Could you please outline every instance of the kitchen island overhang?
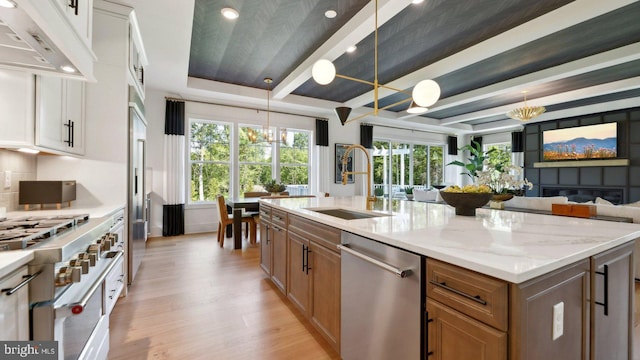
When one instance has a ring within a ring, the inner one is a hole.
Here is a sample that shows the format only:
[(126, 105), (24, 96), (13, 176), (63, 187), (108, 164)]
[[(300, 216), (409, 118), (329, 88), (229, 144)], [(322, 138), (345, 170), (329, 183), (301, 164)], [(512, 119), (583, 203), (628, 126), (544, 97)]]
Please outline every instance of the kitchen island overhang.
[[(317, 222), (432, 258), (516, 284), (522, 283), (631, 241), (640, 238), (640, 224), (635, 224), (488, 209), (478, 209), (475, 216), (457, 216), (453, 207), (441, 204), (383, 199), (376, 200), (373, 210), (366, 211), (366, 198), (362, 196), (345, 197), (261, 199), (266, 204)], [(336, 208), (385, 215), (375, 217), (346, 220), (311, 210), (318, 208)]]

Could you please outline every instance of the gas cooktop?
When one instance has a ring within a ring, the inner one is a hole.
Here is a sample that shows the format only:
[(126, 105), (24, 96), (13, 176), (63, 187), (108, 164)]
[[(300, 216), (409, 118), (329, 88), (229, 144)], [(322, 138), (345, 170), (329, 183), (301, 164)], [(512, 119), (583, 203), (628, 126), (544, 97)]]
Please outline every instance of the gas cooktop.
[(53, 236), (60, 234), (84, 223), (89, 219), (89, 214), (67, 214), (69, 215), (49, 216), (26, 216), (19, 218), (5, 219), (0, 221), (0, 251), (23, 249), (41, 242)]

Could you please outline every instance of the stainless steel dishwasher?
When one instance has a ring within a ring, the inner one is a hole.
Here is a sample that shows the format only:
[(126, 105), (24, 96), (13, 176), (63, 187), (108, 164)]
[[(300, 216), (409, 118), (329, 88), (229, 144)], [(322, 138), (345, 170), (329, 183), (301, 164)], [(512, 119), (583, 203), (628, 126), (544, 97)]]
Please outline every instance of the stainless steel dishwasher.
[(388, 245), (343, 231), (339, 247), (341, 251), (341, 356), (343, 360), (378, 359), (420, 359), (422, 346), (421, 341), (421, 317), (423, 313), (421, 279), (422, 273), (420, 256)]

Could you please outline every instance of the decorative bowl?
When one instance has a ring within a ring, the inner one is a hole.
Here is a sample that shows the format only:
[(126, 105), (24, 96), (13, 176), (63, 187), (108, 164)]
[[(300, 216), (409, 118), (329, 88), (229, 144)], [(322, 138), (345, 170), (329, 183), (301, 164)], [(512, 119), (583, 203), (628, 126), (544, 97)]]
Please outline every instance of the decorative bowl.
[(475, 210), (487, 204), (494, 194), (490, 193), (464, 193), (440, 191), (440, 194), (443, 200), (449, 205), (454, 206), (456, 215), (471, 216), (475, 216)]
[(491, 200), (496, 201), (507, 201), (513, 198), (514, 195), (512, 194), (493, 194)]

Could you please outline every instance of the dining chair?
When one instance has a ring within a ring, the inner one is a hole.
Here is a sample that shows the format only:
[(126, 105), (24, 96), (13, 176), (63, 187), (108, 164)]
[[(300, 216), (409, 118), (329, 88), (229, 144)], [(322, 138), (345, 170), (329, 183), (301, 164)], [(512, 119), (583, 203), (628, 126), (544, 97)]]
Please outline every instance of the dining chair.
[[(226, 207), (225, 200), (223, 195), (219, 195), (216, 197), (217, 203), (217, 208), (219, 219), (217, 239), (220, 244), (220, 248), (224, 246), (225, 233), (227, 226), (233, 224), (233, 215), (228, 214)], [(248, 234), (251, 244), (256, 244), (256, 231), (257, 233), (256, 224), (254, 217), (250, 214), (243, 214), (241, 221), (244, 223), (248, 223), (249, 227), (249, 232)]]

